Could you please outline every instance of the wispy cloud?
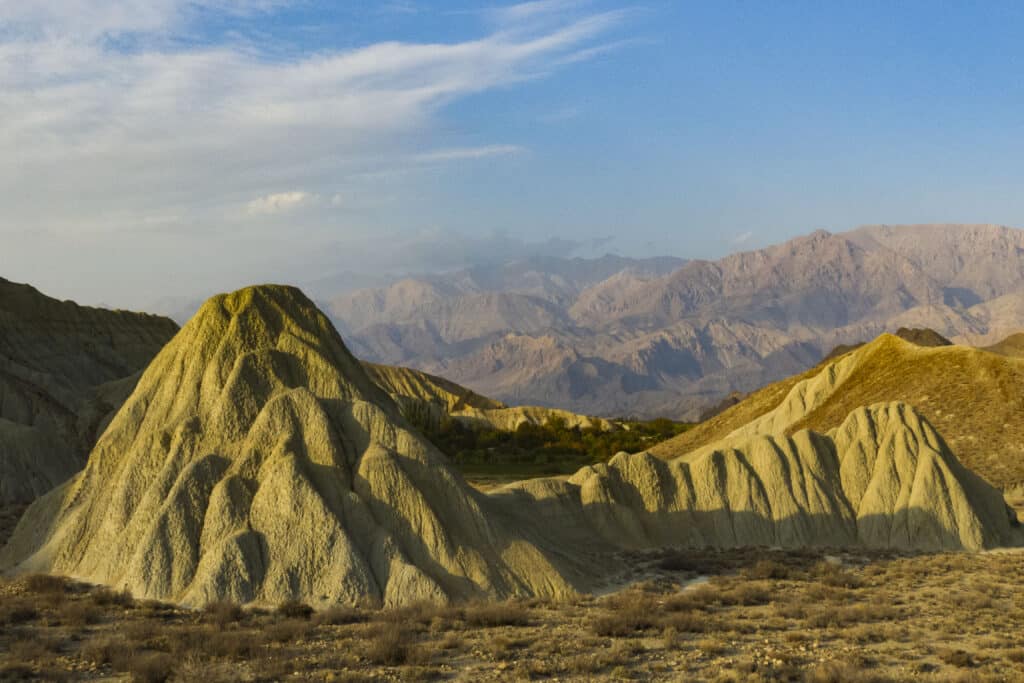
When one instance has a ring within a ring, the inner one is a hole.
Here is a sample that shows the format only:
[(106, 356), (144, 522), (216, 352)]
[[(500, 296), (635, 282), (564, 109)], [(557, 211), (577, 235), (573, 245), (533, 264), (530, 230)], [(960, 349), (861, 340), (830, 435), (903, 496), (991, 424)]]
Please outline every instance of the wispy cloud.
[[(523, 149), (502, 139), (464, 147), (441, 120), (446, 106), (463, 98), (545, 76), (607, 42), (622, 17), (612, 12), (587, 12), (585, 4), (565, 1), (534, 3), (507, 8), (481, 23), (481, 35), (456, 42), (379, 42), (359, 47), (282, 53), (233, 33), (228, 39), (204, 39), (202, 28), (218, 19), (271, 20), (286, 0), (0, 0), (0, 193), (5, 203), (0, 219), (0, 235), (29, 234), (33, 239), (8, 240), (0, 256), (0, 269), (13, 274), (20, 267), (71, 275), (82, 251), (68, 245), (90, 243), (98, 253), (116, 252), (130, 235), (139, 270), (146, 272), (146, 255), (177, 253), (199, 272), (218, 268), (194, 259), (194, 235), (220, 235), (218, 244), (234, 250), (239, 268), (278, 262), (282, 235), (300, 228), (328, 240), (345, 211), (363, 216), (395, 195), (395, 179), (424, 168), (516, 155)], [(345, 224), (343, 230), (373, 232), (373, 227)], [(392, 9), (418, 9), (413, 3), (398, 2)]]
[(417, 154), (413, 159), (422, 163), (432, 163), (480, 159), (492, 157), (515, 155), (525, 151), (523, 147), (515, 145), (490, 145), (488, 146), (459, 148), (439, 149)]
[(308, 204), (316, 199), (315, 195), (302, 191), (285, 192), (269, 194), (250, 201), (246, 206), (248, 213), (258, 215), (275, 214), (293, 210)]
[[(565, 17), (536, 30), (521, 20), (577, 3), (545, 2), (507, 8), (495, 32), (458, 43), (384, 42), (342, 51), (322, 51), (284, 61), (271, 60), (253, 45), (225, 43), (182, 48), (165, 40), (185, 30), (196, 11), (262, 12), (281, 4), (267, 0), (55, 0), (0, 0), (0, 91), (0, 160), (0, 193), (16, 200), (5, 207), (6, 216), (26, 224), (83, 229), (93, 222), (108, 224), (114, 208), (119, 215), (211, 210), (236, 204), (240, 196), (264, 196), (281, 187), (336, 182), (347, 175), (414, 161), (451, 162), (515, 153), (519, 148), (505, 143), (425, 152), (402, 149), (401, 142), (428, 128), (439, 109), (454, 100), (549, 72), (558, 62), (588, 53), (617, 20), (609, 13)], [(39, 201), (39, 186), (73, 188), (75, 202), (51, 196)], [(119, 49), (117, 41), (131, 35), (132, 49)]]
[(735, 247), (740, 247), (746, 245), (753, 239), (754, 235), (753, 231), (747, 231), (735, 236), (730, 240), (730, 244)]

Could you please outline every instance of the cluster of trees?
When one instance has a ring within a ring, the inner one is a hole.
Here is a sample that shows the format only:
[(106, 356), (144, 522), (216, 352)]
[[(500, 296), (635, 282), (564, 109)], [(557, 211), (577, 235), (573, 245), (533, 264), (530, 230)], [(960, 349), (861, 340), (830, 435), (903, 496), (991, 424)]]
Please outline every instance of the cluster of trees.
[(457, 420), (446, 418), (423, 429), (427, 437), (456, 463), (468, 469), (484, 466), (492, 470), (505, 465), (534, 465), (543, 473), (573, 472), (582, 464), (606, 461), (620, 451), (636, 452), (685, 431), (690, 425), (665, 419), (647, 421), (617, 420), (614, 424), (619, 428), (608, 430), (600, 419), (588, 428), (569, 427), (564, 418), (552, 415), (543, 426), (524, 422), (514, 431), (506, 431), (469, 427)]

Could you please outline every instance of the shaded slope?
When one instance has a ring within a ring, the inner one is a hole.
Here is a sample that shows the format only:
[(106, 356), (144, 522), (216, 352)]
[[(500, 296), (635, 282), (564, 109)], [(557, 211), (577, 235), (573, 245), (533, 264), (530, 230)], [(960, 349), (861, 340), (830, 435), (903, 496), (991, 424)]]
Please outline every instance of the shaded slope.
[(170, 319), (150, 315), (85, 307), (49, 298), (31, 287), (0, 279), (0, 466), (0, 504), (27, 502), (67, 479), (84, 465), (85, 458), (112, 412), (132, 390), (138, 373), (178, 329)]

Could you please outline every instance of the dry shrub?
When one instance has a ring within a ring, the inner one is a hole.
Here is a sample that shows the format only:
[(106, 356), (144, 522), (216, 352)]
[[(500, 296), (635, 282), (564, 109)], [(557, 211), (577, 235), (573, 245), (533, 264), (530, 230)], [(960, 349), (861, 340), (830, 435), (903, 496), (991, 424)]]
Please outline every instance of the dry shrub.
[(370, 662), (380, 665), (399, 665), (408, 663), (412, 657), (410, 656), (412, 652), (409, 642), (412, 635), (396, 622), (388, 622), (375, 625), (368, 635), (369, 638), (365, 645), (364, 655)]
[(806, 621), (811, 626), (815, 628), (839, 628), (855, 624), (868, 623), (894, 619), (900, 616), (900, 610), (893, 607), (877, 604), (859, 604), (855, 605), (823, 607), (809, 615)]
[(704, 585), (686, 590), (672, 595), (665, 600), (663, 609), (670, 612), (679, 611), (690, 611), (705, 610), (719, 600), (718, 592), (710, 586)]
[(39, 612), (34, 605), (25, 599), (17, 598), (5, 598), (0, 601), (0, 625), (6, 625), (8, 626), (22, 624), (35, 620), (39, 617)]
[(302, 619), (307, 620), (311, 618), (314, 613), (313, 607), (299, 601), (293, 600), (280, 604), (277, 608), (276, 613), (288, 619)]
[(735, 586), (731, 590), (721, 591), (718, 596), (719, 600), (723, 605), (732, 606), (752, 606), (768, 604), (771, 600), (771, 591), (769, 586), (762, 582), (756, 583), (746, 583)]
[(833, 661), (818, 664), (807, 672), (804, 679), (806, 683), (888, 683), (894, 679), (887, 676), (867, 670), (863, 662), (856, 662)]
[(168, 653), (148, 653), (133, 657), (129, 663), (129, 669), (133, 681), (140, 683), (164, 683), (170, 679), (175, 669), (175, 660)]
[(762, 580), (772, 579), (777, 580), (782, 580), (795, 578), (799, 573), (792, 568), (775, 560), (765, 559), (757, 562), (753, 565), (744, 569), (741, 574), (747, 579)]
[(461, 618), (461, 609), (438, 605), (428, 602), (420, 602), (414, 604), (392, 609), (383, 610), (378, 613), (378, 620), (386, 622), (394, 622), (406, 625), (427, 625), (436, 619), (456, 619)]
[(92, 625), (100, 622), (102, 618), (102, 611), (91, 602), (81, 600), (66, 603), (59, 611), (58, 617), (61, 622), (75, 628), (81, 628), (87, 625)]
[(315, 615), (315, 623), (319, 625), (330, 625), (335, 626), (362, 623), (368, 621), (368, 616), (360, 610), (349, 607), (338, 605), (319, 612)]
[(279, 622), (268, 625), (264, 630), (266, 636), (270, 641), (282, 643), (303, 640), (314, 628), (308, 620), (303, 618), (291, 618)]
[(964, 668), (971, 668), (977, 666), (977, 662), (972, 654), (962, 649), (947, 649), (939, 652), (938, 656), (940, 660), (949, 665)]
[(728, 647), (725, 643), (718, 639), (712, 638), (703, 638), (695, 643), (698, 649), (710, 656), (718, 656), (723, 654), (728, 651)]
[(134, 600), (130, 592), (126, 589), (119, 591), (115, 591), (106, 587), (101, 587), (94, 590), (90, 593), (90, 597), (95, 604), (101, 606), (115, 606), (127, 609), (134, 606)]
[(117, 671), (127, 671), (134, 656), (134, 647), (123, 638), (107, 637), (100, 637), (86, 642), (81, 649), (81, 656), (86, 660), (98, 666), (109, 665)]
[(651, 629), (657, 625), (652, 612), (641, 608), (630, 608), (607, 613), (596, 617), (591, 620), (590, 627), (591, 631), (600, 637), (628, 637), (635, 636), (643, 631)]
[(679, 612), (664, 616), (661, 620), (662, 625), (667, 628), (672, 628), (678, 632), (695, 633), (701, 633), (716, 629), (719, 625), (717, 620), (704, 613), (692, 612)]
[(208, 603), (203, 609), (204, 619), (222, 628), (229, 624), (242, 621), (245, 617), (245, 612), (238, 604), (225, 600), (219, 600)]
[(1024, 649), (1020, 648), (1015, 648), (1005, 651), (1007, 652), (1003, 653), (1004, 658), (1012, 662), (1019, 663), (1024, 663)]
[(505, 602), (501, 603), (475, 605), (465, 608), (463, 616), (465, 622), (471, 626), (479, 627), (524, 626), (530, 624), (529, 612), (519, 604)]
[[(201, 654), (215, 658), (224, 658), (236, 660), (247, 660), (258, 655), (272, 634), (272, 627), (264, 631), (242, 629), (223, 631), (219, 629), (208, 628), (190, 629), (178, 631), (171, 651), (183, 654)], [(275, 631), (272, 635), (281, 636)]]
[(65, 577), (45, 574), (35, 574), (25, 577), (25, 587), (28, 592), (40, 594), (62, 594), (68, 591), (69, 587), (69, 582)]
[(812, 576), (818, 580), (821, 584), (836, 588), (857, 589), (863, 587), (863, 580), (858, 576), (847, 570), (840, 565), (832, 562), (823, 561), (816, 564), (812, 570)]

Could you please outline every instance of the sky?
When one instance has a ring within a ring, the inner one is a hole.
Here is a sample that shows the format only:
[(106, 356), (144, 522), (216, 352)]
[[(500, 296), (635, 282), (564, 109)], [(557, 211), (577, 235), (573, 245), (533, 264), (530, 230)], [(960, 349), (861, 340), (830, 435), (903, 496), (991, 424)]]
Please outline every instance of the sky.
[(385, 274), (441, 270), (534, 254), (714, 257), (771, 244), (821, 228), (837, 232), (870, 223), (977, 222), (1024, 226), (1024, 4), (1013, 2), (730, 2), (543, 0), (522, 3), (407, 0), (0, 0), (0, 277), (32, 283), (54, 297), (143, 309), (167, 298), (200, 296), (257, 282), (363, 283)]

